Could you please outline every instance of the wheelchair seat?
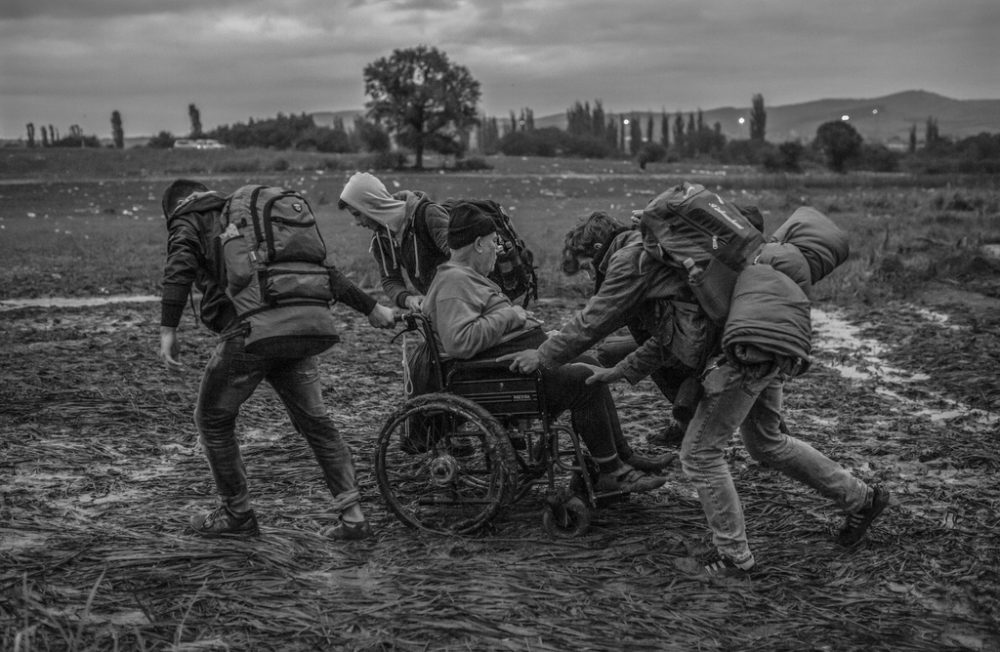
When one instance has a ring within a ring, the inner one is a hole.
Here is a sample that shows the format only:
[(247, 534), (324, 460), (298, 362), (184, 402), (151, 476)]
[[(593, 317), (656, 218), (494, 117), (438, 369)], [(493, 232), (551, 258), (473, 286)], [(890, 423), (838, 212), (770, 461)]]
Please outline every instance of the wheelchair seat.
[(509, 363), (495, 360), (475, 360), (471, 361), (450, 361), (444, 364), (444, 386), (446, 391), (465, 397), (481, 406), (496, 417), (504, 421), (525, 418), (546, 418), (546, 407), (541, 375), (537, 372), (529, 375), (509, 371)]

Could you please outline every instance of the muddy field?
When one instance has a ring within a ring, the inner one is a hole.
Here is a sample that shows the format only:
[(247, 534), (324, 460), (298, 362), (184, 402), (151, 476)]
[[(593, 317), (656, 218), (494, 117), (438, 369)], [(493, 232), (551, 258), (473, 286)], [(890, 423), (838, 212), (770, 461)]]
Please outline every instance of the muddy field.
[[(13, 310), (3, 313), (2, 467), (2, 640), (4, 649), (525, 649), (774, 649), (997, 650), (998, 644), (1000, 537), (995, 373), (966, 359), (967, 380), (940, 379), (925, 364), (940, 351), (897, 352), (895, 329), (948, 348), (958, 340), (997, 336), (997, 318), (982, 316), (973, 324), (944, 310), (886, 305), (891, 321), (852, 325), (839, 313), (816, 313), (818, 350), (814, 369), (788, 387), (788, 418), (796, 431), (865, 478), (888, 483), (895, 498), (860, 548), (846, 552), (830, 541), (841, 519), (816, 495), (752, 463), (735, 440), (731, 454), (761, 572), (750, 581), (707, 582), (689, 575), (694, 555), (708, 548), (707, 532), (692, 487), (675, 468), (665, 489), (598, 512), (591, 532), (576, 540), (551, 540), (540, 527), (541, 494), (533, 494), (516, 504), (483, 536), (445, 539), (408, 530), (386, 512), (371, 475), (372, 440), (401, 395), (399, 347), (356, 315), (343, 310), (344, 343), (323, 358), (329, 405), (356, 454), (367, 511), (377, 528), (377, 540), (339, 546), (315, 534), (328, 521), (326, 492), (308, 451), (287, 423), (273, 394), (263, 390), (246, 407), (240, 429), (263, 533), (255, 542), (205, 541), (183, 534), (187, 518), (212, 504), (212, 485), (195, 443), (190, 415), (198, 376), (211, 342), (189, 319), (184, 324), (186, 371), (173, 376), (162, 371), (155, 358), (157, 305), (140, 303), (81, 308)], [(626, 431), (638, 446), (665, 421), (665, 406), (647, 381), (635, 388), (615, 387)], [(538, 309), (553, 324), (577, 304), (549, 300)]]
[[(692, 574), (695, 556), (709, 548), (709, 535), (693, 488), (676, 466), (663, 489), (596, 512), (591, 531), (578, 539), (551, 539), (541, 527), (542, 491), (530, 494), (502, 514), (492, 529), (474, 537), (443, 538), (406, 529), (384, 507), (372, 474), (373, 441), (402, 394), (400, 349), (388, 332), (371, 329), (364, 318), (338, 306), (344, 342), (323, 357), (324, 392), (336, 422), (355, 452), (365, 509), (376, 528), (376, 540), (340, 545), (316, 534), (330, 520), (328, 495), (306, 445), (292, 430), (273, 392), (262, 388), (244, 408), (239, 429), (263, 536), (251, 541), (207, 541), (184, 534), (190, 515), (213, 506), (213, 484), (196, 442), (191, 414), (200, 373), (212, 341), (187, 313), (182, 324), (183, 373), (166, 373), (156, 358), (159, 306), (153, 301), (48, 306), (0, 303), (0, 650), (870, 650), (1000, 650), (1000, 300), (938, 282), (906, 298), (852, 306), (818, 305), (814, 314), (815, 346), (813, 368), (786, 387), (786, 417), (793, 431), (868, 480), (885, 482), (894, 493), (891, 505), (860, 546), (847, 551), (832, 543), (842, 517), (811, 491), (755, 464), (735, 437), (729, 455), (760, 570), (749, 580), (706, 581)], [(638, 449), (666, 423), (668, 406), (646, 380), (635, 387), (613, 387), (626, 433)], [(549, 294), (535, 309), (549, 324), (558, 325), (581, 301)], [(135, 202), (145, 211), (156, 204), (151, 182)], [(128, 285), (127, 279), (110, 292), (148, 290), (147, 282)], [(72, 287), (69, 263), (56, 284)]]

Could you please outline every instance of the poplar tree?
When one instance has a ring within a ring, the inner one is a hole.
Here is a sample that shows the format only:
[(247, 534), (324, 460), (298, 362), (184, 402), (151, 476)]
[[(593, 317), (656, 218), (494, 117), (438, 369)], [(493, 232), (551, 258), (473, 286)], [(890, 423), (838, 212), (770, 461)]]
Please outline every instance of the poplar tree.
[(114, 147), (118, 149), (124, 149), (124, 135), (122, 118), (120, 113), (118, 110), (114, 110), (111, 115), (112, 135), (114, 143)]
[(764, 97), (760, 94), (755, 94), (752, 98), (752, 108), (750, 116), (750, 124), (749, 128), (750, 134), (750, 139), (763, 142), (765, 140), (766, 124), (766, 112), (764, 108)]

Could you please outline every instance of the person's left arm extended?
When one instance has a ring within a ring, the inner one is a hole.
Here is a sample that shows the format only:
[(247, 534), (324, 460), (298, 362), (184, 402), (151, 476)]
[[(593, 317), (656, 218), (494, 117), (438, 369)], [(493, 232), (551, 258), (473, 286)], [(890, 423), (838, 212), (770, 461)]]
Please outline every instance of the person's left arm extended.
[(342, 303), (367, 316), (371, 325), (380, 328), (391, 328), (395, 323), (394, 315), (392, 309), (382, 305), (343, 274), (331, 263), (327, 261), (326, 265), (331, 291), (335, 300)]

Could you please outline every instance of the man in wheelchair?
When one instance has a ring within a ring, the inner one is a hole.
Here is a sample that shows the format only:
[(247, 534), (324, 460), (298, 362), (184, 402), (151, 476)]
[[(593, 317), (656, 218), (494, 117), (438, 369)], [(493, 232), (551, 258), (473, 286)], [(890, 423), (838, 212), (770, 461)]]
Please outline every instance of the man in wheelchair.
[[(448, 358), (464, 360), (494, 359), (508, 353), (536, 347), (547, 339), (541, 325), (523, 307), (513, 304), (487, 276), (494, 265), (497, 254), (496, 232), (492, 219), (470, 203), (459, 203), (452, 209), (448, 233), (450, 260), (440, 265), (423, 302), (422, 311), (432, 325), (438, 339), (438, 349)], [(663, 464), (632, 452), (623, 435), (613, 399), (606, 384), (586, 384), (586, 378), (592, 373), (583, 365), (568, 364), (552, 369), (540, 369), (550, 415), (553, 419), (566, 410), (570, 410), (573, 429), (586, 445), (600, 472), (594, 488), (599, 492), (645, 492), (662, 486), (666, 479), (651, 472)], [(597, 364), (592, 358), (581, 356), (575, 361)]]

